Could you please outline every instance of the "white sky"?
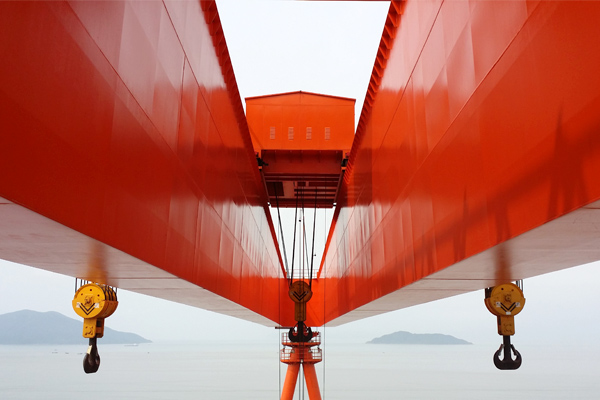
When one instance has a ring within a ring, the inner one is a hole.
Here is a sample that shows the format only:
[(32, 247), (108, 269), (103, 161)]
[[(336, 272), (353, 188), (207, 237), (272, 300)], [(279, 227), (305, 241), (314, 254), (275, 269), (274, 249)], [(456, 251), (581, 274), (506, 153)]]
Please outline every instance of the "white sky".
[(356, 119), (359, 117), (375, 59), (389, 5), (386, 1), (361, 2), (283, 1), (255, 1), (219, 0), (217, 4), (242, 100), (248, 97), (295, 91), (305, 91), (356, 99)]
[[(373, 64), (388, 3), (374, 2), (307, 2), (243, 1), (229, 0), (218, 3), (225, 32), (242, 98), (273, 93), (301, 90), (357, 99), (357, 116), (360, 111)], [(600, 334), (597, 284), (600, 280), (599, 263), (525, 280), (526, 308), (516, 318), (517, 333), (512, 343), (555, 345), (595, 343)], [(269, 328), (194, 308), (121, 290), (119, 294), (119, 308), (105, 323), (113, 329), (135, 332), (152, 340), (192, 340), (246, 342), (279, 342), (279, 332)], [(497, 334), (495, 317), (488, 312), (483, 303), (483, 291), (464, 295), (382, 315), (335, 328), (326, 328), (326, 341), (362, 343), (374, 337), (400, 330), (422, 333), (435, 332), (450, 334), (477, 343), (490, 343), (490, 357), (502, 340)], [(0, 313), (29, 309), (40, 311), (57, 311), (76, 318), (71, 306), (74, 289), (74, 278), (0, 261)]]

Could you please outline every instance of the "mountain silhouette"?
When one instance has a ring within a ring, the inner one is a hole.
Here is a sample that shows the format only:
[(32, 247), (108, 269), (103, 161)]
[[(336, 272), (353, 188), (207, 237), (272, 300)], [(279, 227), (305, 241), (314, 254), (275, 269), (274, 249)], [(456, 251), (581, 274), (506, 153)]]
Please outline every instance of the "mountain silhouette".
[(379, 337), (367, 342), (369, 344), (415, 344), (440, 345), (472, 344), (471, 343), (461, 339), (459, 339), (450, 335), (438, 334), (415, 334), (404, 331), (400, 331)]
[[(82, 320), (75, 320), (57, 312), (40, 312), (28, 310), (18, 311), (0, 315), (0, 344), (7, 345), (22, 345), (45, 344), (62, 345), (87, 343), (88, 339), (82, 337), (82, 330), (83, 324)], [(108, 344), (126, 344), (149, 343), (150, 341), (136, 334), (116, 331), (105, 326), (104, 335), (97, 343)]]

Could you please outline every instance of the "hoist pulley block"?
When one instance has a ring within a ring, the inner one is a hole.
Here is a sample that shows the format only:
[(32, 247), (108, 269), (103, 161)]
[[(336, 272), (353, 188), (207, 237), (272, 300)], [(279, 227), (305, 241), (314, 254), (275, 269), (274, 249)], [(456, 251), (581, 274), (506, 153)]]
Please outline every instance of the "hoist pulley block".
[(295, 320), (299, 322), (306, 321), (306, 303), (311, 299), (312, 295), (312, 291), (309, 284), (301, 280), (299, 280), (292, 283), (288, 293), (290, 298), (294, 301), (295, 305)]
[(111, 286), (92, 283), (88, 283), (80, 287), (76, 291), (72, 303), (72, 307), (77, 314), (84, 319), (83, 328), (83, 337), (89, 338), (89, 346), (83, 361), (84, 373), (94, 373), (98, 371), (100, 363), (100, 357), (98, 353), (97, 342), (97, 338), (103, 337), (104, 329), (104, 319), (113, 314), (118, 305), (116, 292)]
[[(521, 312), (525, 303), (525, 299), (522, 291), (520, 287), (512, 283), (508, 283), (493, 287), (485, 290), (485, 305), (491, 313), (497, 316), (497, 322), (498, 334), (503, 336), (503, 342), (493, 356), (494, 365), (501, 370), (514, 370), (519, 368), (522, 362), (522, 358), (520, 354), (511, 343), (511, 336), (515, 334), (514, 316)], [(513, 360), (512, 354), (516, 355)]]
[(84, 318), (83, 337), (88, 338), (102, 338), (104, 329), (104, 319), (113, 314), (118, 305), (117, 297), (113, 288), (109, 286), (91, 283), (81, 286), (76, 292), (72, 304), (74, 310), (80, 317)]
[(485, 304), (489, 311), (498, 317), (498, 334), (505, 336), (515, 334), (514, 316), (521, 312), (525, 303), (525, 299), (522, 290), (516, 285), (512, 283), (507, 283), (488, 289), (486, 292)]

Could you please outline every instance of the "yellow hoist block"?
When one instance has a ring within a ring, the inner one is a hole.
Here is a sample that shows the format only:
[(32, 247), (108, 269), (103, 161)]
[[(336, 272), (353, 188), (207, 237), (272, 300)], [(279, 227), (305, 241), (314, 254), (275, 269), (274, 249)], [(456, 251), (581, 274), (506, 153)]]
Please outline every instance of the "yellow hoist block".
[(93, 283), (89, 283), (80, 287), (76, 292), (72, 304), (74, 310), (80, 317), (84, 318), (83, 333), (83, 337), (88, 338), (102, 338), (104, 330), (104, 319), (112, 315), (118, 305), (116, 293), (112, 287)]
[(485, 304), (489, 311), (493, 314), (497, 316), (498, 326), (498, 335), (509, 336), (515, 334), (514, 316), (521, 312), (525, 303), (525, 299), (522, 290), (516, 285), (512, 283), (507, 283), (492, 288), (486, 293)]
[(295, 320), (300, 322), (306, 321), (306, 304), (313, 294), (309, 284), (303, 281), (296, 281), (291, 284), (290, 288), (288, 293), (290, 298), (294, 301), (295, 305)]

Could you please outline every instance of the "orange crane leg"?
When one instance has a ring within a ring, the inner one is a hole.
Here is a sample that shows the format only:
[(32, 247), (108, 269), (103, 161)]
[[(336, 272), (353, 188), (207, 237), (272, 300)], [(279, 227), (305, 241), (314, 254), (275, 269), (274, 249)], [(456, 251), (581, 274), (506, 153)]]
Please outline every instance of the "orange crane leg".
[(315, 367), (314, 363), (304, 363), (303, 366), (307, 389), (310, 400), (321, 400), (321, 396), (318, 383)]
[[(300, 367), (300, 363), (289, 363), (288, 366), (281, 396), (281, 400), (293, 400), (293, 396), (295, 391), (298, 375)], [(314, 365), (313, 368), (314, 371)]]

